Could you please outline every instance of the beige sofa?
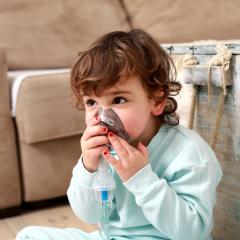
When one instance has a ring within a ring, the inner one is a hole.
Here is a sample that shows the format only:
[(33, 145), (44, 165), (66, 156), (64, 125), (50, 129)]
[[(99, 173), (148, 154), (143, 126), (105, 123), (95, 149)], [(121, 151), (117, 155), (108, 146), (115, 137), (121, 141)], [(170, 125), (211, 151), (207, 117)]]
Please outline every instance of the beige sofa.
[[(115, 30), (128, 30), (132, 28), (143, 28), (151, 34), (161, 43), (173, 43), (207, 39), (240, 39), (240, 20), (239, 16), (240, 4), (237, 0), (231, 1), (220, 0), (216, 3), (208, 0), (199, 1), (183, 0), (176, 1), (160, 0), (92, 0), (88, 1), (82, 0), (50, 0), (16, 0), (8, 1), (0, 0), (0, 126), (0, 212), (7, 208), (19, 206), (24, 202), (31, 202), (64, 196), (70, 180), (72, 168), (78, 159), (81, 152), (79, 141), (84, 128), (83, 113), (72, 107), (69, 101), (70, 92), (69, 79), (69, 70), (78, 52), (84, 49), (96, 38), (107, 32)], [(187, 126), (185, 111), (182, 120)]]
[[(72, 169), (78, 159), (81, 152), (79, 142), (80, 137), (84, 127), (83, 113), (73, 108), (69, 102), (70, 91), (69, 80), (69, 70), (78, 52), (84, 49), (96, 38), (103, 34), (117, 29), (128, 30), (129, 27), (122, 9), (120, 2), (108, 0), (99, 1), (95, 0), (87, 1), (81, 0), (63, 1), (65, 0), (41, 1), (20, 0), (16, 1), (0, 1), (0, 45), (1, 49), (0, 54), (0, 92), (0, 127), (1, 131), (0, 138), (0, 209), (12, 207), (20, 205), (22, 201), (30, 202), (64, 196), (70, 180)], [(17, 159), (16, 149), (18, 149), (19, 155)]]

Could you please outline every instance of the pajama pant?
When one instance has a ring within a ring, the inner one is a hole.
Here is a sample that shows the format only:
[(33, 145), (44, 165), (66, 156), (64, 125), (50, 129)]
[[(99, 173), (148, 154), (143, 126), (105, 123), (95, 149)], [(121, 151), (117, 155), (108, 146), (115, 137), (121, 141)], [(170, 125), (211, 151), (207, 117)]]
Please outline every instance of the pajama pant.
[[(59, 228), (47, 227), (31, 226), (23, 229), (18, 233), (15, 240), (105, 240), (105, 238), (101, 236), (100, 232), (99, 231), (95, 231), (91, 233), (87, 233), (79, 229), (75, 228)], [(109, 238), (112, 240), (147, 240), (145, 239), (157, 240), (164, 239), (162, 238), (156, 237), (136, 236), (130, 237), (132, 236), (114, 236)], [(209, 240), (214, 240), (211, 238), (206, 238)]]
[[(31, 226), (23, 229), (17, 234), (16, 239), (17, 240), (103, 240), (105, 239), (101, 237), (101, 235), (99, 231), (95, 231), (91, 233), (87, 233), (79, 229), (75, 228), (57, 228), (47, 227)], [(111, 240), (121, 240), (136, 239), (140, 239), (138, 238), (124, 237), (118, 236), (116, 237), (111, 237)]]
[(75, 228), (60, 228), (46, 227), (34, 226), (30, 226), (23, 229), (17, 234), (16, 239), (17, 240), (103, 240), (103, 239), (98, 231), (96, 231), (92, 233), (87, 233), (79, 229)]

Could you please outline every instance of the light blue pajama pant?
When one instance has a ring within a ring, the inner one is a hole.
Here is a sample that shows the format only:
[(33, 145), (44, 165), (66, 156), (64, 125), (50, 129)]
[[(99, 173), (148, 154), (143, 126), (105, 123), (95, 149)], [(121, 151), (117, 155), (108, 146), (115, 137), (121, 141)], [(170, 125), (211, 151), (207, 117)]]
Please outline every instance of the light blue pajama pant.
[[(79, 229), (75, 228), (57, 228), (47, 227), (31, 226), (23, 229), (17, 234), (16, 239), (17, 240), (103, 240), (99, 231), (95, 231), (91, 233), (87, 233)], [(122, 237), (118, 236), (120, 237), (112, 237), (111, 240), (125, 240), (130, 239), (132, 238)]]
[(75, 228), (58, 228), (48, 227), (32, 226), (28, 226), (30, 227), (26, 227), (19, 232), (16, 237), (16, 240), (103, 240), (100, 235), (101, 234), (97, 231), (96, 231), (92, 233), (87, 233), (79, 229)]

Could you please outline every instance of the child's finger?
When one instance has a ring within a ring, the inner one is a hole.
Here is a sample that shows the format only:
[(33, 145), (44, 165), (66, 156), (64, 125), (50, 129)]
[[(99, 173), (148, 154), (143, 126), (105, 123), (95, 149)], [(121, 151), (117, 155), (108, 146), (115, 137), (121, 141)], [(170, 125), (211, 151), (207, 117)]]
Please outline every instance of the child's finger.
[(108, 149), (105, 149), (102, 153), (103, 156), (106, 161), (110, 164), (118, 171), (119, 171), (121, 167), (121, 163), (120, 160), (118, 160), (111, 156), (111, 154), (110, 154)]
[(99, 146), (105, 145), (109, 143), (108, 138), (106, 136), (102, 135), (103, 136), (96, 136), (89, 139), (88, 140), (85, 145), (86, 147), (86, 149), (91, 149), (95, 148)]
[(128, 156), (128, 153), (126, 149), (122, 143), (120, 142), (119, 137), (118, 137), (114, 134), (111, 132), (109, 132), (108, 135), (107, 134), (110, 143), (116, 152), (120, 159), (123, 159)]
[(95, 126), (91, 126), (87, 127), (83, 134), (82, 138), (84, 139), (82, 140), (86, 140), (85, 141), (95, 136), (99, 135), (103, 135), (107, 133), (108, 131), (108, 129), (107, 128), (102, 126), (97, 125)]
[(116, 135), (114, 136), (117, 138), (121, 145), (121, 147), (125, 149), (125, 150), (128, 154), (129, 157), (131, 154), (136, 152), (137, 151), (139, 150), (129, 144), (126, 140)]
[(99, 157), (105, 150), (109, 150), (105, 147), (107, 146), (99, 146), (95, 148), (94, 148), (89, 151), (90, 152), (95, 156)]
[(96, 125), (100, 123), (100, 117), (98, 116), (96, 116), (92, 118), (87, 124), (88, 127)]
[(127, 141), (120, 137), (116, 136), (124, 148), (125, 148), (128, 153), (129, 153), (134, 150), (137, 150), (135, 148), (130, 145)]

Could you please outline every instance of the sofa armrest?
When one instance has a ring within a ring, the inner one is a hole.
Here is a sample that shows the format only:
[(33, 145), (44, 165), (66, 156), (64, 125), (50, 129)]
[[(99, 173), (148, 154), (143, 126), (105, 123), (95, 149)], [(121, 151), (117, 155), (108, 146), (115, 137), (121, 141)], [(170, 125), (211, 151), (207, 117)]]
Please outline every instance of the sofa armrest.
[(69, 102), (70, 91), (69, 86), (70, 72), (66, 73), (52, 73), (26, 77), (22, 82), (17, 95), (16, 110), (16, 124), (17, 124), (19, 140), (27, 144), (31, 144), (41, 142), (75, 136), (80, 136), (85, 128), (84, 111), (79, 111), (72, 106)]
[(7, 77), (7, 70), (6, 55), (5, 50), (2, 48), (0, 48), (0, 116), (5, 115), (5, 114), (10, 115), (10, 106), (9, 93), (9, 89)]
[(21, 201), (21, 192), (18, 161), (17, 158), (17, 152), (13, 121), (10, 115), (9, 84), (8, 86), (7, 72), (7, 68), (6, 55), (4, 49), (0, 49), (0, 167), (0, 214), (2, 209), (14, 207), (20, 205)]

